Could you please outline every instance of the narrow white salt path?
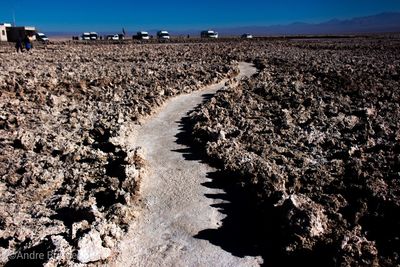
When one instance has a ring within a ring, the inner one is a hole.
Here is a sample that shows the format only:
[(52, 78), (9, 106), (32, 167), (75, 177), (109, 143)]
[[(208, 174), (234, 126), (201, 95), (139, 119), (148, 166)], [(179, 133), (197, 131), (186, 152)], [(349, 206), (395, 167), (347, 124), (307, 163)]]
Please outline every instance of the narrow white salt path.
[[(220, 189), (207, 188), (201, 184), (209, 181), (207, 173), (216, 171), (215, 169), (199, 161), (185, 159), (182, 153), (175, 151), (187, 148), (188, 147), (176, 143), (177, 139), (176, 135), (181, 131), (179, 121), (204, 100), (202, 94), (213, 94), (224, 86), (226, 80), (190, 94), (176, 97), (168, 101), (160, 112), (146, 121), (140, 129), (134, 141), (134, 146), (140, 146), (144, 149), (149, 171), (142, 180), (140, 191), (144, 208), (120, 244), (120, 253), (115, 264), (119, 266), (259, 266), (262, 261), (262, 257), (237, 257), (205, 240), (198, 239), (193, 237), (204, 229), (215, 229), (221, 226), (224, 215), (210, 205), (220, 203), (223, 201), (207, 198), (204, 194), (212, 194), (225, 193)], [(256, 70), (253, 66), (247, 63), (239, 63), (240, 73), (237, 79), (254, 74)]]

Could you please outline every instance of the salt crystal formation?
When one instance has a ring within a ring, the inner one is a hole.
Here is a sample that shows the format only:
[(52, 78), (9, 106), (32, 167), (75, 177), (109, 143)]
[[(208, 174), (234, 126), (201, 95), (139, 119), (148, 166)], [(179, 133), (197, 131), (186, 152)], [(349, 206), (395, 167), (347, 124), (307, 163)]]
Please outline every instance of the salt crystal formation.
[[(400, 173), (400, 42), (396, 39), (361, 39), (332, 41), (301, 41), (261, 43), (251, 45), (247, 49), (248, 53), (239, 50), (237, 55), (256, 63), (261, 72), (251, 78), (218, 93), (206, 104), (190, 115), (193, 139), (204, 147), (209, 158), (240, 178), (245, 190), (253, 193), (266, 217), (276, 227), (266, 232), (272, 234), (264, 237), (265, 243), (275, 234), (276, 242), (267, 248), (265, 262), (276, 256), (278, 265), (359, 266), (396, 266), (400, 264)], [(275, 256), (270, 247), (277, 249)]]
[[(75, 261), (85, 263), (103, 260), (112, 255), (112, 251), (130, 223), (134, 220), (138, 185), (145, 166), (139, 149), (126, 144), (125, 137), (131, 135), (140, 119), (150, 114), (168, 98), (178, 94), (190, 92), (234, 74), (237, 70), (236, 63), (218, 50), (218, 46), (190, 45), (173, 46), (161, 45), (111, 45), (55, 44), (44, 48), (38, 47), (30, 53), (16, 54), (10, 46), (0, 46), (0, 148), (0, 248), (1, 262), (8, 262), (9, 258), (25, 252), (46, 253), (46, 258), (37, 263), (65, 264)], [(18, 258), (10, 262), (18, 265)], [(54, 253), (47, 257), (49, 251)]]
[(131, 222), (136, 219), (137, 191), (145, 166), (141, 150), (126, 142), (126, 137), (134, 135), (135, 128), (144, 117), (154, 112), (170, 97), (195, 90), (226, 77), (233, 77), (237, 70), (236, 61), (254, 62), (260, 73), (237, 84), (232, 80), (203, 106), (190, 115), (191, 134), (211, 160), (220, 164), (226, 172), (234, 173), (238, 183), (257, 200), (258, 212), (269, 222), (258, 232), (272, 234), (255, 238), (274, 245), (255, 244), (264, 249), (265, 262), (275, 257), (276, 265), (361, 266), (399, 266), (400, 236), (400, 106), (400, 42), (395, 38), (356, 38), (339, 40), (220, 41), (201, 44), (142, 45), (138, 44), (101, 45), (65, 44), (49, 45), (46, 50), (38, 47), (29, 54), (15, 54), (11, 46), (0, 45), (0, 248), (1, 262), (21, 263), (8, 258), (22, 252), (51, 252), (52, 256), (36, 262), (47, 266), (103, 262), (116, 254), (115, 247)]

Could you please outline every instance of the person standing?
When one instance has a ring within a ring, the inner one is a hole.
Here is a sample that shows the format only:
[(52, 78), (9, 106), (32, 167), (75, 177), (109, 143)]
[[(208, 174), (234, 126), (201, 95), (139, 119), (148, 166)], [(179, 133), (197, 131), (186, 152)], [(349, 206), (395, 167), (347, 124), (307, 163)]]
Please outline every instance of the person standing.
[(27, 34), (24, 40), (25, 46), (25, 47), (27, 51), (31, 51), (29, 50), (32, 49), (32, 44), (30, 39), (28, 35)]
[(22, 53), (23, 52), (23, 48), (22, 41), (20, 37), (19, 36), (16, 42), (15, 46), (17, 53), (20, 52)]

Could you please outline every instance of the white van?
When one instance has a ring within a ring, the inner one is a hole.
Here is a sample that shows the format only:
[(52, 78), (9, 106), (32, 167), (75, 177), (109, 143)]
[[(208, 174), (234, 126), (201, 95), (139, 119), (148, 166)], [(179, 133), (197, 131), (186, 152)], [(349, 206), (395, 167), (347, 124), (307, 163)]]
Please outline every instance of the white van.
[(140, 40), (149, 40), (150, 38), (148, 32), (144, 31), (141, 31), (137, 32), (137, 38)]
[(82, 33), (82, 34), (80, 39), (83, 40), (91, 40), (90, 33), (89, 32), (86, 32)]
[(214, 39), (218, 38), (218, 33), (212, 30), (208, 30), (206, 31), (202, 31), (201, 34), (201, 38), (216, 38)]
[(47, 36), (43, 33), (38, 32), (37, 34), (36, 32), (36, 40), (41, 42), (45, 43), (49, 42), (49, 40)]
[(97, 40), (98, 38), (98, 34), (95, 32), (90, 32), (90, 40)]
[(252, 39), (253, 37), (253, 35), (248, 33), (246, 33), (242, 35), (241, 38), (246, 39)]
[(157, 34), (158, 39), (161, 41), (166, 41), (170, 39), (170, 35), (169, 35), (168, 31), (162, 30), (163, 31), (158, 31)]

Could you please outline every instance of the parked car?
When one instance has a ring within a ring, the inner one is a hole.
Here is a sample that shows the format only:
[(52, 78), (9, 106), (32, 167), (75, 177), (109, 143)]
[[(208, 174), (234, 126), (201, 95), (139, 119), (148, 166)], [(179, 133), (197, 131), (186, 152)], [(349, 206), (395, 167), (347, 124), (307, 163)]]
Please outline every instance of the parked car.
[(166, 41), (170, 40), (170, 36), (168, 32), (169, 31), (162, 30), (160, 31), (158, 31), (157, 34), (157, 38), (161, 41)]
[(147, 33), (149, 32), (143, 31), (139, 31), (134, 37), (133, 35), (133, 39), (144, 40), (149, 40), (150, 38), (149, 34)]
[(37, 34), (36, 32), (36, 40), (41, 42), (45, 43), (49, 42), (49, 40), (47, 36), (43, 33), (38, 32)]
[(242, 35), (241, 38), (246, 39), (252, 39), (253, 37), (253, 35), (248, 33), (246, 33)]
[(115, 35), (108, 35), (106, 36), (106, 40), (120, 40), (120, 38), (118, 34), (113, 34)]
[(82, 40), (91, 40), (91, 38), (90, 33), (86, 32), (82, 33), (82, 34), (80, 38)]
[(201, 38), (218, 38), (218, 33), (212, 30), (208, 30), (206, 31), (202, 31), (201, 34)]

